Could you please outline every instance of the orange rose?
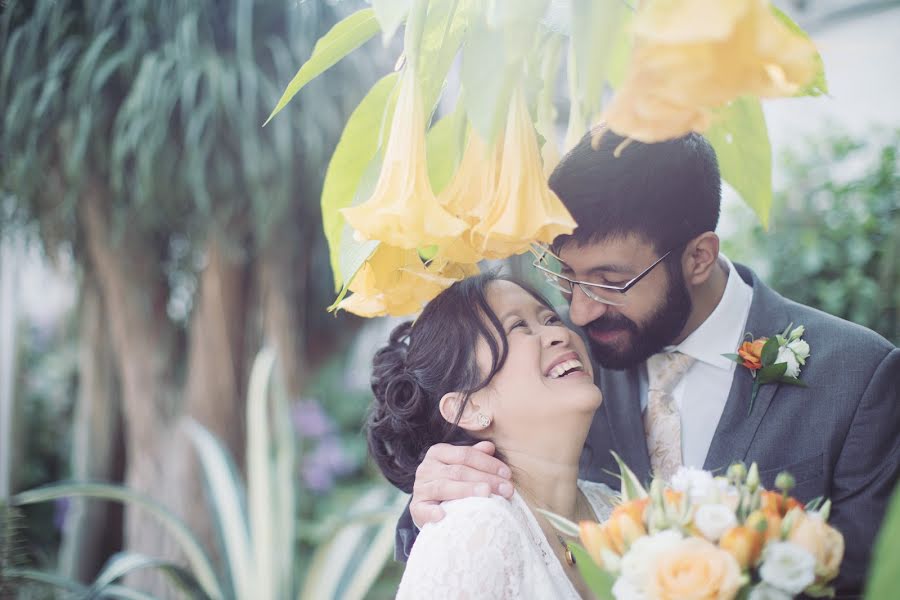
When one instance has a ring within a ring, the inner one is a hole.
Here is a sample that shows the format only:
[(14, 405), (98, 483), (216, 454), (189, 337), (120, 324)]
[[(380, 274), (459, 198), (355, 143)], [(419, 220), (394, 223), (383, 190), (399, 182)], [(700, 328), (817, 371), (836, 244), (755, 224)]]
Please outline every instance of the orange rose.
[(581, 521), (579, 524), (579, 536), (584, 547), (595, 563), (602, 567), (604, 563), (602, 556), (604, 550), (613, 551), (609, 538), (603, 526), (597, 522), (591, 521)]
[(775, 510), (757, 510), (750, 514), (745, 521), (745, 526), (751, 529), (764, 533), (766, 541), (780, 539), (781, 535), (782, 516)]
[(719, 547), (733, 556), (744, 570), (748, 569), (756, 563), (760, 555), (762, 549), (764, 538), (763, 533), (755, 529), (745, 526), (739, 526), (728, 530), (722, 536), (719, 542)]
[(616, 506), (612, 513), (612, 516), (616, 516), (623, 513), (628, 515), (637, 523), (643, 523), (646, 508), (649, 503), (649, 497), (645, 497), (627, 502)]
[(793, 497), (785, 497), (782, 493), (774, 491), (764, 491), (761, 498), (762, 502), (761, 507), (764, 512), (774, 512), (783, 517), (792, 509), (796, 508), (803, 509), (803, 504)]
[(611, 548), (619, 555), (623, 555), (635, 540), (647, 534), (643, 522), (639, 522), (634, 519), (626, 512), (619, 512), (621, 513), (611, 515), (609, 519), (603, 524), (604, 529), (610, 543)]
[(744, 342), (738, 350), (739, 357), (743, 359), (743, 366), (751, 370), (757, 370), (761, 368), (761, 352), (768, 338), (759, 338), (751, 342)]

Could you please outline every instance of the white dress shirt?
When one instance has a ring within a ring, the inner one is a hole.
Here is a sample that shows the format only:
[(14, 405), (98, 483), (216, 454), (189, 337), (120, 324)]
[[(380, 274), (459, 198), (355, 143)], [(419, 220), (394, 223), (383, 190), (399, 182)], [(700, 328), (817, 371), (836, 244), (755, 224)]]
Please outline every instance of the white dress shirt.
[[(730, 260), (720, 254), (721, 261), (727, 266), (728, 278), (723, 295), (719, 303), (706, 320), (679, 345), (667, 347), (664, 351), (678, 351), (697, 359), (674, 389), (673, 396), (681, 416), (682, 447), (683, 465), (691, 467), (702, 468), (713, 437), (730, 392), (733, 377), (737, 364), (721, 355), (736, 352), (744, 335), (752, 298), (752, 288), (742, 280)], [(641, 369), (641, 409), (646, 409), (647, 401), (648, 377), (645, 363)]]

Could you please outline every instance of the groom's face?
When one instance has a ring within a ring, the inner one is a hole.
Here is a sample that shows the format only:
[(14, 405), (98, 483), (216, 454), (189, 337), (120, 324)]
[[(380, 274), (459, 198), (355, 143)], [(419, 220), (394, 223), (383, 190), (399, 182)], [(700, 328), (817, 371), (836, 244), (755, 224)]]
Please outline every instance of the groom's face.
[[(679, 257), (672, 255), (656, 267), (621, 297), (622, 306), (603, 304), (587, 297), (579, 288), (569, 297), (571, 321), (585, 330), (594, 359), (607, 369), (627, 369), (640, 363), (677, 339), (685, 325), (692, 308), (690, 296), (682, 274)], [(578, 246), (573, 241), (559, 249), (559, 256), (564, 265), (563, 274), (573, 280), (618, 286), (623, 286), (657, 260), (660, 255), (653, 245), (635, 234)]]

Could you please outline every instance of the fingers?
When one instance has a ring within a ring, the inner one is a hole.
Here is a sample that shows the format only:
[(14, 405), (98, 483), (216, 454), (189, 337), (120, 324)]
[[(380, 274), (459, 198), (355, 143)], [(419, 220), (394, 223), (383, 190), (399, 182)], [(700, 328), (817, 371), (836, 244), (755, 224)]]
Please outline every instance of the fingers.
[[(495, 475), (507, 479), (511, 478), (511, 473), (508, 467), (501, 461), (493, 456), (494, 446), (491, 442), (479, 442), (479, 444), (470, 447), (466, 446), (456, 446), (448, 444), (438, 444), (430, 448), (423, 463), (435, 461), (447, 465), (453, 465), (457, 464), (464, 465), (476, 470), (481, 471), (487, 475)], [(483, 448), (491, 450), (489, 455)]]
[(438, 503), (434, 502), (414, 502), (410, 503), (410, 511), (414, 524), (420, 529), (429, 523), (435, 523), (441, 520), (445, 515), (444, 511)]

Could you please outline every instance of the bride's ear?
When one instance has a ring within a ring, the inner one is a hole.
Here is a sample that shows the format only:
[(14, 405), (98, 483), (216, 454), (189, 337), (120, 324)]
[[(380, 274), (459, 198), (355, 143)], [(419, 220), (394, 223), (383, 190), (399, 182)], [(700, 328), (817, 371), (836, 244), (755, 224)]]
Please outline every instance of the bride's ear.
[(459, 416), (459, 427), (471, 432), (478, 432), (486, 430), (492, 424), (492, 416), (488, 407), (485, 403), (477, 401), (475, 397), (470, 395), (467, 400), (465, 394), (458, 392), (451, 392), (444, 395), (439, 402), (439, 407), (442, 417), (450, 423), (456, 423)]

